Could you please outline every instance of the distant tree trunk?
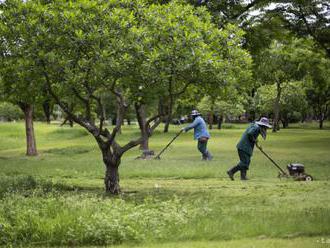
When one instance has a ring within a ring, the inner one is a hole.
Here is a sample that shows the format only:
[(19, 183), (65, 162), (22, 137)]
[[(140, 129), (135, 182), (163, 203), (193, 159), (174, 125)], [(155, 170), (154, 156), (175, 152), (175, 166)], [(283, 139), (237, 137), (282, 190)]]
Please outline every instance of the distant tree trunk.
[(31, 156), (36, 156), (37, 154), (37, 150), (35, 136), (33, 124), (33, 104), (23, 103), (22, 102), (18, 104), (24, 113), (25, 122), (26, 136), (26, 147), (27, 145), (26, 155)]
[[(121, 128), (121, 127), (123, 123), (122, 119), (119, 117), (120, 115), (121, 114), (117, 113), (117, 117), (116, 120), (115, 125), (119, 127), (118, 133), (121, 134), (122, 129)], [(120, 111), (119, 107), (117, 110), (118, 111)]]
[(283, 129), (284, 128), (288, 128), (289, 124), (289, 123), (287, 119), (283, 119), (282, 122)]
[(46, 120), (46, 121), (49, 125), (51, 121), (51, 108), (50, 101), (51, 100), (47, 99), (43, 102), (43, 105), (42, 103), (44, 113)]
[(319, 128), (322, 129), (323, 129), (323, 125), (324, 121), (325, 120), (328, 113), (328, 106), (330, 105), (326, 104), (324, 109), (322, 109), (321, 105), (319, 108)]
[(111, 123), (114, 127), (116, 125), (117, 117), (117, 115), (115, 115), (113, 119), (112, 117), (112, 123)]
[(131, 119), (129, 118), (127, 118), (127, 124), (130, 125), (131, 125)]
[(281, 87), (281, 82), (277, 82), (276, 84), (277, 88), (277, 93), (274, 105), (274, 113), (273, 128), (272, 132), (277, 132), (279, 129), (279, 123), (280, 105), (280, 101), (282, 88)]
[(288, 128), (289, 124), (289, 120), (288, 115), (287, 113), (283, 113), (281, 116), (282, 127), (284, 128)]
[(217, 127), (218, 129), (222, 129), (223, 117), (224, 116), (220, 115), (218, 117)]
[(69, 126), (72, 127), (73, 127), (74, 124), (72, 120), (67, 116), (66, 116), (63, 122), (62, 122), (60, 126), (62, 126), (66, 124), (68, 122), (69, 122)]
[(174, 100), (172, 95), (170, 98), (170, 99), (167, 112), (167, 116), (164, 128), (164, 133), (167, 133), (169, 130), (169, 126), (171, 122), (172, 118), (173, 106)]
[(139, 126), (141, 134), (142, 140), (140, 147), (141, 150), (145, 151), (149, 151), (149, 139), (148, 128), (146, 124), (146, 116), (145, 105), (143, 105), (135, 104), (137, 119)]
[(213, 127), (214, 117), (213, 112), (209, 112), (208, 115), (208, 119), (209, 129), (213, 129)]
[[(169, 126), (172, 119), (172, 115), (174, 102), (173, 87), (173, 77), (171, 77), (168, 87), (169, 101), (167, 108), (167, 117), (164, 129), (164, 133), (167, 133), (169, 130)], [(171, 69), (173, 72), (173, 66), (175, 65), (172, 65)]]
[(320, 120), (319, 123), (319, 128), (322, 129), (323, 129), (323, 120)]

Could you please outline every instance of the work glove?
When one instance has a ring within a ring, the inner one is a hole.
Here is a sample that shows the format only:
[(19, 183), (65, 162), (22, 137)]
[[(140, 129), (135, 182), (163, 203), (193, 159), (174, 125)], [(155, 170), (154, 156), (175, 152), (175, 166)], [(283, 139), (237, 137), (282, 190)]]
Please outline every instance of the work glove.
[(186, 132), (188, 131), (184, 128), (182, 128), (181, 130), (182, 132)]

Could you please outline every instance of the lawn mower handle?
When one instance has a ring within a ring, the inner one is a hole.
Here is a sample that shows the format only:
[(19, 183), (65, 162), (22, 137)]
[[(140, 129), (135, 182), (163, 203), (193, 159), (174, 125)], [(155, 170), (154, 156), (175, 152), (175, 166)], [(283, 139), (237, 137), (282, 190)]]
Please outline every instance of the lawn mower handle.
[(263, 151), (262, 147), (260, 146), (256, 143), (256, 147), (272, 162), (280, 171), (280, 172), (283, 174), (281, 175), (288, 176), (286, 172), (270, 157), (267, 153)]
[(173, 138), (161, 151), (155, 158), (156, 159), (160, 159), (160, 155), (171, 145), (171, 143), (185, 130), (181, 129), (180, 132), (177, 133)]

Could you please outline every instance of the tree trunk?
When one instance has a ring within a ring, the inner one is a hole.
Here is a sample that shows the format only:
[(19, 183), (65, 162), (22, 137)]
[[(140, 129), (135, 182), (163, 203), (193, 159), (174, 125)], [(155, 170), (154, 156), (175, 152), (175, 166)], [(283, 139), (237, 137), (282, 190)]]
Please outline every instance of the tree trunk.
[(320, 119), (319, 122), (319, 128), (322, 129), (323, 129), (323, 119)]
[(139, 126), (141, 134), (142, 140), (140, 147), (140, 149), (145, 151), (149, 150), (149, 142), (148, 128), (146, 125), (146, 117), (145, 106), (143, 105), (136, 104), (135, 106), (137, 119)]
[(72, 127), (73, 127), (73, 121), (67, 116), (61, 124), (60, 126), (62, 126), (66, 124), (66, 122), (69, 122), (69, 126)]
[(212, 128), (213, 130), (213, 125), (214, 117), (213, 119), (214, 116), (212, 112), (211, 111), (208, 115), (208, 122), (210, 131)]
[(103, 160), (104, 163), (106, 168), (104, 181), (105, 185), (105, 189), (107, 193), (110, 193), (116, 195), (120, 193), (119, 176), (119, 174), (118, 169), (121, 161), (121, 157), (113, 154), (112, 155), (108, 148), (101, 148), (102, 152)]
[(164, 129), (164, 133), (167, 133), (169, 130), (169, 128), (171, 117), (169, 114), (168, 116), (165, 123)]
[(273, 128), (272, 132), (277, 132), (279, 129), (279, 122), (280, 106), (281, 90), (282, 90), (280, 81), (276, 83), (277, 89), (277, 93), (274, 105), (274, 113)]
[(131, 119), (129, 118), (127, 118), (127, 125), (131, 125)]
[(50, 100), (48, 99), (44, 101), (43, 104), (42, 103), (44, 113), (46, 120), (46, 121), (49, 125), (51, 121), (51, 111)]
[(169, 130), (169, 126), (172, 119), (172, 115), (174, 100), (172, 85), (173, 83), (173, 78), (171, 78), (169, 82), (169, 87), (168, 91), (169, 95), (169, 102), (167, 110), (167, 117), (164, 129), (164, 133), (167, 133)]
[(111, 123), (114, 127), (116, 125), (117, 117), (117, 115), (116, 115), (111, 119)]
[(222, 129), (223, 117), (224, 116), (220, 115), (218, 117), (218, 121), (217, 125), (218, 123), (217, 127), (218, 129)]
[(320, 109), (320, 111), (319, 126), (320, 129), (323, 129), (323, 123), (326, 118), (328, 113), (328, 109), (329, 105), (327, 104), (326, 104), (324, 109), (323, 110), (321, 106)]
[(24, 113), (25, 122), (26, 136), (26, 144), (27, 148), (26, 153), (27, 156), (36, 156), (37, 154), (37, 150), (35, 136), (33, 124), (33, 105), (31, 104), (23, 103), (18, 104)]
[(167, 113), (167, 117), (164, 128), (164, 133), (167, 133), (169, 130), (169, 126), (171, 122), (172, 118), (173, 104), (173, 97), (171, 97), (169, 104)]
[(142, 155), (136, 158), (145, 159), (151, 158), (152, 155), (154, 155), (154, 151), (151, 151), (149, 148), (149, 139), (151, 132), (147, 123), (146, 116), (145, 105), (143, 105), (135, 104), (136, 113), (137, 119), (139, 125), (141, 136), (140, 150), (142, 150)]
[(282, 127), (284, 128), (288, 128), (289, 124), (289, 118), (287, 113), (282, 113), (281, 118), (280, 118), (282, 123)]
[[(115, 125), (118, 126), (119, 126), (118, 134), (121, 134), (121, 131), (122, 122), (119, 117), (120, 115), (121, 114), (117, 113)], [(117, 111), (121, 111), (119, 109), (119, 107)], [(120, 121), (121, 123), (119, 123)]]
[(284, 129), (287, 128), (288, 128), (289, 124), (288, 120), (287, 119), (283, 119), (282, 121), (282, 125)]

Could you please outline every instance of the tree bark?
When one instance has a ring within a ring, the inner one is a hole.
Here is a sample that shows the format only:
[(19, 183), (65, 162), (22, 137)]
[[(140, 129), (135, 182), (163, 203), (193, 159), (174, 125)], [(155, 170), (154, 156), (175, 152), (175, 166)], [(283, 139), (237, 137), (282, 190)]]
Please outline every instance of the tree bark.
[(20, 108), (21, 108), (24, 113), (25, 122), (26, 138), (26, 147), (27, 147), (26, 151), (26, 155), (29, 156), (35, 156), (38, 154), (37, 151), (35, 136), (33, 122), (33, 106), (32, 104), (24, 103), (19, 103)]
[(208, 120), (209, 128), (210, 130), (214, 128), (213, 127), (214, 116), (212, 112), (211, 112), (209, 113), (208, 114)]
[(50, 124), (51, 120), (51, 111), (50, 100), (48, 99), (44, 101), (42, 105), (43, 107), (44, 114), (46, 119), (47, 124)]
[(117, 112), (120, 111), (119, 107), (117, 110), (116, 120), (115, 125), (119, 127), (118, 132), (120, 135), (122, 131), (121, 132), (121, 127), (123, 123), (122, 119), (120, 117), (121, 115)]
[(137, 119), (139, 126), (141, 134), (142, 140), (140, 147), (141, 150), (145, 151), (149, 151), (149, 137), (148, 128), (146, 124), (147, 123), (146, 118), (146, 116), (145, 105), (143, 105), (135, 104), (135, 107)]
[(117, 115), (116, 115), (111, 119), (111, 123), (114, 127), (116, 125), (117, 119)]
[(172, 85), (173, 81), (172, 83), (173, 78), (172, 77), (169, 83), (169, 90), (168, 88), (169, 96), (169, 102), (167, 110), (167, 117), (166, 122), (164, 128), (164, 133), (167, 133), (169, 130), (169, 126), (172, 119), (172, 115), (173, 109), (174, 99)]
[(281, 82), (277, 82), (276, 84), (277, 88), (277, 93), (274, 105), (274, 113), (273, 128), (272, 132), (277, 132), (279, 129), (279, 123), (280, 105), (280, 101), (282, 88), (281, 87)]
[(217, 127), (218, 129), (222, 129), (223, 117), (224, 116), (220, 115), (218, 116), (218, 120), (217, 125), (218, 123)]
[(283, 129), (284, 128), (288, 128), (289, 124), (289, 123), (287, 119), (283, 119), (282, 122)]
[(164, 133), (167, 133), (169, 130), (169, 126), (171, 122), (172, 118), (173, 104), (173, 98), (171, 95), (169, 103), (167, 110), (167, 116), (164, 128)]
[(110, 152), (109, 148), (105, 147), (100, 149), (102, 150), (103, 161), (105, 165), (106, 169), (104, 181), (105, 187), (105, 191), (112, 194), (117, 195), (121, 192), (119, 181), (119, 174), (118, 170), (121, 160), (121, 156), (113, 154)]
[(320, 119), (319, 124), (319, 128), (322, 129), (323, 129), (323, 119)]
[(329, 105), (327, 103), (324, 108), (323, 110), (322, 107), (319, 107), (320, 111), (318, 112), (320, 112), (319, 117), (320, 115), (319, 120), (319, 128), (322, 129), (323, 129), (323, 125), (324, 121), (326, 118), (328, 113), (328, 109)]
[(67, 121), (69, 122), (69, 126), (72, 127), (73, 127), (73, 122), (67, 115), (66, 117), (63, 122), (62, 122), (60, 126), (61, 126), (65, 125)]

